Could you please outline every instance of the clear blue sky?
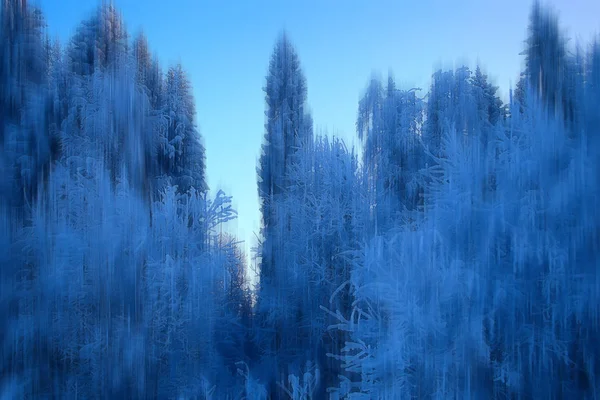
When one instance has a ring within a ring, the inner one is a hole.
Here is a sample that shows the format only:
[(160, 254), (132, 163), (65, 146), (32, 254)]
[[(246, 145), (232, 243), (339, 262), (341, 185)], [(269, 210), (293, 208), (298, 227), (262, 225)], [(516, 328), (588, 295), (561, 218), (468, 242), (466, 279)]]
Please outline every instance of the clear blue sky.
[[(259, 217), (255, 169), (264, 132), (264, 95), (262, 91), (270, 54), (278, 33), (285, 28), (297, 48), (308, 83), (308, 101), (313, 114), (316, 131), (335, 133), (351, 144), (355, 137), (354, 125), (359, 97), (373, 71), (386, 75), (391, 68), (399, 85), (427, 87), (433, 67), (466, 61), (471, 65), (479, 61), (506, 96), (510, 84), (515, 82), (522, 64), (521, 52), (525, 36), (530, 2), (526, 0), (385, 0), (243, 0), (231, 1), (171, 0), (116, 0), (131, 35), (143, 29), (154, 52), (158, 54), (164, 66), (180, 61), (189, 74), (193, 85), (198, 114), (197, 121), (207, 149), (207, 172), (210, 189), (222, 188), (233, 197), (239, 216), (237, 225), (240, 238), (253, 245), (253, 231), (258, 232)], [(600, 31), (600, 0), (556, 0), (551, 2), (561, 15), (562, 24), (571, 36), (587, 42), (593, 33)], [(83, 18), (88, 17), (98, 3), (90, 0), (36, 0), (46, 15), (51, 34), (65, 41)]]

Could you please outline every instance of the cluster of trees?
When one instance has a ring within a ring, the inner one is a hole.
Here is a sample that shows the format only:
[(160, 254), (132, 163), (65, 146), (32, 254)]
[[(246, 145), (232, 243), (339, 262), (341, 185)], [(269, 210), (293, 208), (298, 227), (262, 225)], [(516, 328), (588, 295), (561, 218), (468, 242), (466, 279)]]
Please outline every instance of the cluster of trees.
[(244, 378), (236, 373), (236, 362), (244, 361), (252, 305), (245, 272), (246, 262), (236, 239), (222, 234), (220, 225), (235, 216), (230, 197), (221, 192), (209, 196), (205, 178), (204, 148), (195, 123), (194, 101), (188, 78), (179, 64), (163, 73), (143, 34), (130, 41), (121, 17), (112, 5), (102, 4), (88, 20), (82, 22), (66, 46), (49, 40), (41, 12), (23, 0), (3, 0), (1, 12), (0, 119), (0, 326), (0, 397), (15, 398), (167, 398), (171, 396), (221, 396), (231, 388), (243, 388)]
[(263, 233), (261, 272), (254, 328), (260, 363), (258, 368), (271, 398), (317, 399), (324, 398), (371, 399), (434, 398), (595, 398), (600, 390), (599, 348), (594, 339), (599, 333), (598, 200), (600, 69), (600, 46), (597, 41), (587, 48), (569, 48), (553, 11), (534, 3), (525, 48), (525, 69), (510, 101), (505, 105), (480, 67), (436, 71), (426, 97), (419, 95), (420, 89), (398, 90), (392, 76), (385, 82), (372, 78), (358, 106), (357, 132), (362, 144), (361, 161), (338, 140), (311, 136), (304, 108), (306, 83), (285, 35), (276, 44), (266, 88), (268, 122), (259, 173), (259, 193), (262, 201)]
[(64, 47), (48, 39), (42, 13), (24, 0), (2, 0), (0, 37), (0, 223), (0, 345), (0, 395), (14, 397), (293, 399), (504, 398), (595, 398), (600, 394), (599, 331), (600, 278), (598, 274), (600, 125), (600, 40), (585, 48), (570, 49), (553, 12), (534, 3), (525, 48), (526, 67), (507, 105), (479, 67), (435, 72), (428, 92), (398, 89), (391, 75), (385, 83), (373, 78), (359, 103), (356, 124), (362, 150), (349, 149), (337, 138), (315, 136), (307, 106), (307, 85), (296, 50), (284, 33), (275, 44), (266, 80), (265, 138), (258, 167), (258, 188), (262, 218), (258, 287), (249, 286), (244, 256), (235, 237), (221, 233), (222, 224), (237, 215), (225, 193), (210, 194), (205, 179), (204, 149), (195, 122), (194, 101), (186, 74), (179, 64), (163, 72), (142, 34), (132, 40), (113, 5), (101, 5)]

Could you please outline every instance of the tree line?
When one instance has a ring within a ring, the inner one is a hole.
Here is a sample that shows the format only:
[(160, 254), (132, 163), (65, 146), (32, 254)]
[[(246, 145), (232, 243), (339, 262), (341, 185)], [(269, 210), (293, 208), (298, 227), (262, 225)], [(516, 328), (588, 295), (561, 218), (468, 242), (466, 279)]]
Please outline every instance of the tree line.
[(525, 67), (506, 105), (482, 69), (465, 66), (434, 72), (428, 91), (399, 89), (392, 74), (385, 80), (371, 78), (358, 104), (356, 126), (361, 149), (350, 148), (339, 138), (314, 134), (300, 58), (286, 32), (277, 38), (268, 66), (265, 88), (265, 132), (256, 173), (262, 220), (257, 256), (260, 269), (256, 286), (248, 280), (248, 265), (237, 237), (222, 232), (223, 224), (237, 216), (226, 193), (210, 191), (206, 183), (205, 150), (197, 124), (190, 79), (179, 63), (164, 70), (142, 33), (131, 38), (116, 7), (102, 3), (65, 44), (50, 39), (42, 11), (23, 0), (3, 0), (0, 12), (0, 224), (0, 395), (16, 398), (183, 398), (216, 399), (596, 398), (600, 392), (599, 304), (600, 282), (598, 273), (600, 122), (600, 41), (570, 47), (553, 10), (534, 2), (524, 47)]

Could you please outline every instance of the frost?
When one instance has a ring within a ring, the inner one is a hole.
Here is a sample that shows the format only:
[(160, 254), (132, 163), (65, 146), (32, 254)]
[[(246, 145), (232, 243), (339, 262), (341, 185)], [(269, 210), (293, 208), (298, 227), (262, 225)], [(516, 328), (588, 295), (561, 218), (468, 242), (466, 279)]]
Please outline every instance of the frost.
[(600, 40), (583, 50), (569, 47), (552, 10), (533, 4), (525, 47), (525, 68), (506, 105), (480, 67), (436, 71), (427, 90), (398, 88), (391, 73), (386, 82), (372, 76), (357, 106), (358, 151), (333, 136), (314, 135), (300, 59), (286, 32), (276, 40), (264, 85), (266, 126), (256, 175), (262, 222), (255, 253), (259, 282), (251, 284), (241, 241), (225, 229), (237, 216), (231, 195), (207, 188), (203, 139), (198, 129), (191, 83), (181, 64), (162, 69), (143, 34), (131, 39), (115, 6), (102, 3), (64, 46), (48, 41), (42, 12), (23, 0), (4, 0), (0, 12), (0, 233), (0, 398), (105, 398), (297, 399), (512, 398), (597, 398), (600, 285), (598, 266), (600, 123)]

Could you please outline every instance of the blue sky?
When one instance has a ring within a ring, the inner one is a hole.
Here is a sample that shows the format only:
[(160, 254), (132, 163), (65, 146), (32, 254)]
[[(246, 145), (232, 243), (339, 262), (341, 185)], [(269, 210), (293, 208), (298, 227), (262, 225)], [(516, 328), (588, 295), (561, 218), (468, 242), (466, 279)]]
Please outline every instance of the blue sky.
[[(355, 121), (358, 99), (373, 71), (386, 75), (391, 68), (399, 85), (426, 89), (434, 67), (451, 66), (455, 62), (480, 63), (506, 96), (510, 85), (516, 81), (522, 62), (521, 52), (525, 36), (530, 2), (523, 0), (494, 1), (490, 0), (371, 0), (301, 0), (289, 1), (271, 0), (205, 1), (197, 0), (116, 0), (115, 4), (121, 11), (131, 35), (143, 30), (147, 36), (152, 50), (158, 54), (164, 67), (180, 61), (191, 77), (198, 112), (197, 121), (207, 149), (207, 172), (210, 189), (220, 188), (233, 197), (239, 215), (237, 226), (239, 237), (247, 242), (247, 251), (254, 240), (253, 230), (258, 232), (260, 218), (256, 185), (256, 165), (264, 132), (264, 86), (270, 53), (279, 32), (285, 28), (297, 48), (308, 83), (308, 99), (317, 132), (326, 132), (343, 137), (349, 145), (355, 141)], [(587, 42), (600, 28), (600, 0), (557, 0), (550, 3), (560, 12), (562, 24), (572, 38)], [(51, 34), (66, 41), (82, 19), (88, 17), (98, 3), (86, 0), (37, 0), (46, 16)]]

